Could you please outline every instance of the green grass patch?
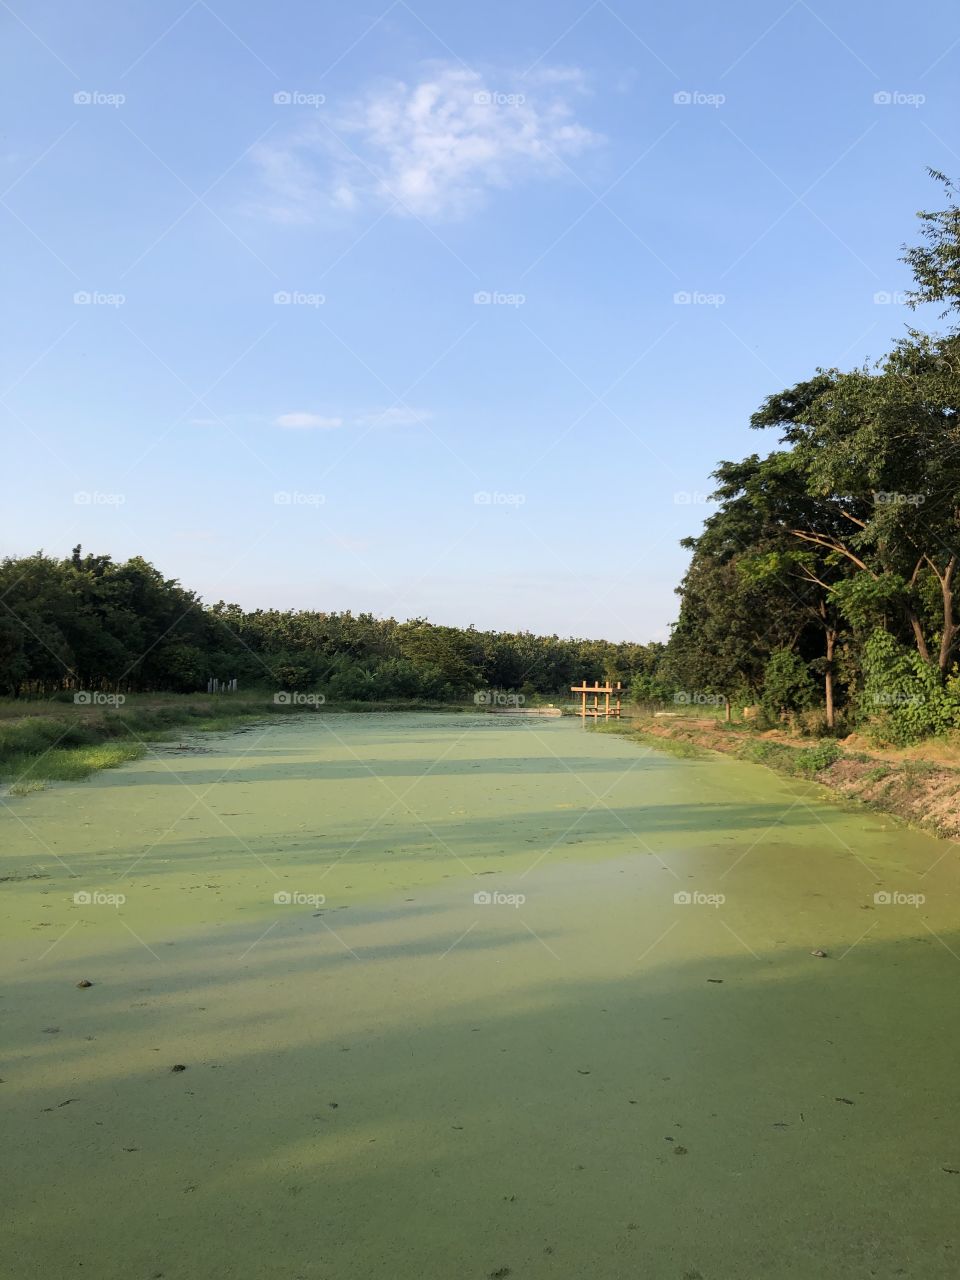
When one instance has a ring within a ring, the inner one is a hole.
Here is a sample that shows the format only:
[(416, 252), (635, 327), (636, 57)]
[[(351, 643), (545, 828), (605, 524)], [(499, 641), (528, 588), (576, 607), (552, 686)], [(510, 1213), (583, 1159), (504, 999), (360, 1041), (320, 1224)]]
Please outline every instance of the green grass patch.
[(776, 742), (765, 740), (746, 742), (738, 753), (742, 759), (763, 765), (790, 773), (794, 772), (794, 758), (797, 753), (795, 749)]
[(702, 758), (705, 754), (704, 750), (696, 745), (684, 740), (665, 737), (630, 728), (624, 728), (616, 722), (592, 726), (588, 731), (592, 732), (613, 734), (678, 758)]
[(748, 742), (737, 753), (742, 759), (763, 765), (789, 775), (811, 778), (831, 765), (844, 754), (838, 746), (829, 740), (820, 742), (814, 747), (804, 749), (768, 740)]
[(900, 772), (909, 779), (921, 779), (934, 773), (941, 767), (933, 762), (918, 760), (905, 760), (900, 767)]
[(841, 751), (834, 743), (827, 741), (822, 741), (815, 747), (798, 751), (796, 755), (796, 771), (803, 776), (812, 776), (829, 767), (843, 755)]
[(34, 792), (42, 791), (46, 789), (46, 785), (45, 781), (38, 779), (30, 779), (32, 780), (17, 782), (9, 787), (8, 794), (14, 796), (25, 796)]
[(12, 777), (17, 780), (10, 789), (10, 794), (23, 795), (30, 791), (43, 789), (43, 784), (50, 781), (81, 781), (100, 769), (112, 768), (139, 758), (145, 753), (145, 747), (137, 742), (104, 743), (68, 748), (53, 748), (40, 755), (10, 755), (2, 764), (3, 777)]

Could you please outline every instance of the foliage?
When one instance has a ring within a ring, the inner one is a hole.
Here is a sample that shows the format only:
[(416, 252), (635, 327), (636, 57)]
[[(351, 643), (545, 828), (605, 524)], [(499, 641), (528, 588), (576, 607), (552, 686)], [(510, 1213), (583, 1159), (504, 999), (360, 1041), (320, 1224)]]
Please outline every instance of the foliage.
[(827, 768), (840, 758), (842, 753), (835, 743), (829, 740), (819, 743), (816, 747), (804, 750), (798, 753), (795, 761), (796, 771), (801, 775), (812, 776)]
[(568, 695), (570, 686), (582, 680), (620, 679), (626, 689), (637, 674), (654, 680), (665, 646), (621, 643), (438, 626), (420, 618), (403, 622), (363, 614), (265, 610), (248, 611), (222, 601), (211, 606), (139, 557), (117, 564), (108, 556), (84, 555), (78, 546), (69, 559), (57, 560), (41, 554), (0, 562), (0, 691), (16, 697), (73, 698), (74, 692), (198, 691), (213, 677), (225, 682), (236, 677), (244, 691), (256, 687), (294, 693), (313, 689), (336, 701), (420, 700), (436, 703), (467, 699), (478, 689), (519, 690), (527, 697)]
[(879, 629), (872, 633), (864, 648), (864, 697), (873, 720), (874, 735), (879, 741), (901, 746), (915, 742), (928, 735), (942, 732), (957, 723), (960, 706), (954, 701), (940, 679), (937, 669), (901, 644), (887, 632)]
[(789, 649), (779, 648), (772, 653), (765, 667), (761, 703), (766, 719), (776, 721), (783, 713), (804, 711), (812, 705), (814, 698), (814, 685), (806, 665), (798, 654)]
[(645, 673), (637, 673), (631, 682), (629, 688), (629, 695), (631, 700), (637, 703), (645, 703), (664, 702), (668, 700), (672, 692), (667, 684), (653, 676)]

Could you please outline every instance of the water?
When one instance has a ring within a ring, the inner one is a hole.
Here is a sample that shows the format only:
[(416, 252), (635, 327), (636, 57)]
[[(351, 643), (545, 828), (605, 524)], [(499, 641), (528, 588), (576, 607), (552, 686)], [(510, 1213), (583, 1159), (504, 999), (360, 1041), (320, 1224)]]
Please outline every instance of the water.
[(186, 1280), (456, 1280), (507, 1273), (518, 1279), (956, 1277), (960, 1210), (956, 1004), (960, 957), (956, 848), (872, 814), (825, 805), (817, 789), (729, 759), (676, 760), (564, 721), (381, 714), (298, 718), (166, 749), (126, 768), (9, 802), (0, 814), (4, 974), (5, 1276)]

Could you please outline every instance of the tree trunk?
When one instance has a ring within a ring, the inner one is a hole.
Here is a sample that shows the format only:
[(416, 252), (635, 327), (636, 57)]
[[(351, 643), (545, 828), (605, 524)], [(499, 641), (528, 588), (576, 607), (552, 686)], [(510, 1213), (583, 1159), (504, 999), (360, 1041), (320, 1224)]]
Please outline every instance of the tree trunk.
[(926, 662), (930, 662), (930, 656), (928, 647), (918, 618), (914, 609), (907, 607), (907, 616), (913, 631), (918, 651), (922, 659)]
[(939, 671), (944, 675), (948, 667), (954, 644), (954, 639), (957, 629), (954, 619), (952, 581), (956, 565), (955, 555), (950, 560), (940, 580), (943, 605), (943, 627), (939, 658)]
[(833, 658), (838, 631), (830, 622), (826, 599), (821, 598), (819, 602), (819, 612), (825, 633), (825, 642), (826, 646), (824, 676), (825, 704), (826, 721), (828, 728), (833, 729), (835, 724), (833, 670)]

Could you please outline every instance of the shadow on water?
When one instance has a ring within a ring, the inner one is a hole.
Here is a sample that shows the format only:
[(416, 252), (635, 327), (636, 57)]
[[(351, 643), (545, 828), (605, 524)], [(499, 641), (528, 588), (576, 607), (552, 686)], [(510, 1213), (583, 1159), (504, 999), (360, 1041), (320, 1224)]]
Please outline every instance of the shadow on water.
[[(218, 783), (235, 783), (319, 781), (342, 782), (357, 779), (375, 782), (383, 778), (462, 777), (476, 774), (480, 776), (581, 775), (647, 772), (660, 769), (675, 770), (675, 764), (667, 757), (637, 754), (626, 757), (519, 757), (515, 759), (444, 759), (430, 758), (394, 760), (371, 756), (361, 759), (324, 758), (315, 752), (302, 752), (309, 760), (302, 764), (290, 759), (291, 753), (283, 751), (272, 753), (282, 757), (275, 763), (263, 763), (263, 758), (270, 753), (259, 748), (249, 767), (225, 763), (219, 767), (214, 756), (201, 767), (194, 766), (195, 756), (179, 758), (172, 752), (163, 756), (163, 764), (152, 769), (150, 756), (139, 768), (103, 774), (97, 785), (122, 787), (187, 784), (207, 786)], [(236, 761), (236, 755), (224, 753), (223, 761)], [(186, 768), (177, 768), (182, 758), (191, 762)]]
[[(229, 829), (244, 821), (244, 813), (230, 815), (225, 826), (209, 815), (198, 821), (195, 835), (182, 836), (193, 827), (186, 819), (156, 839), (113, 845), (102, 851), (62, 845), (58, 852), (75, 877), (63, 883), (64, 892), (94, 885), (103, 890), (116, 878), (115, 890), (135, 883), (148, 889), (152, 884), (180, 876), (202, 876), (213, 885), (183, 884), (183, 895), (228, 886), (232, 872), (262, 872), (272, 892), (289, 888), (329, 893), (326, 878), (332, 868), (346, 875), (349, 868), (390, 876), (393, 867), (399, 879), (384, 882), (405, 885), (409, 874), (443, 866), (453, 875), (499, 872), (516, 877), (541, 856), (554, 861), (569, 856), (615, 857), (631, 851), (641, 857), (670, 856), (700, 848), (715, 857), (717, 874), (755, 848), (762, 836), (764, 850), (774, 850), (780, 842), (799, 844), (814, 838), (821, 844), (846, 846), (825, 827), (813, 808), (797, 806), (785, 812), (782, 804), (700, 804), (695, 806), (675, 805), (619, 807), (611, 813), (600, 809), (587, 813), (544, 811), (468, 820), (440, 820), (428, 814), (425, 821), (397, 821), (390, 815), (358, 836), (353, 825), (329, 814), (330, 832), (313, 832), (300, 827), (257, 835), (246, 827), (242, 838)], [(22, 858), (32, 865), (38, 854), (25, 843)], [(279, 872), (294, 879), (269, 880)], [(489, 887), (482, 880), (473, 882), (476, 888)], [(43, 852), (38, 861), (52, 865)], [(453, 849), (459, 859), (449, 866)]]
[[(960, 1144), (948, 1118), (956, 1108), (957, 1034), (942, 1015), (956, 985), (960, 937), (872, 941), (829, 963), (798, 954), (675, 957), (638, 969), (635, 944), (625, 943), (621, 972), (597, 979), (584, 964), (558, 962), (512, 924), (494, 947), (455, 941), (440, 913), (416, 949), (374, 947), (369, 957), (321, 966), (319, 950), (337, 942), (305, 935), (265, 941), (226, 974), (213, 942), (158, 965), (140, 952), (87, 958), (100, 982), (88, 992), (73, 991), (63, 962), (54, 963), (63, 991), (29, 975), (14, 985), (19, 1035), (5, 1087), (17, 1091), (16, 1171), (5, 1196), (16, 1276), (89, 1273), (99, 1280), (288, 1277), (382, 1280), (476, 1276), (617, 1278), (750, 1277), (954, 1277), (958, 1232)], [(41, 1027), (56, 1019), (60, 1083), (35, 1083), (31, 1061), (54, 1052)]]

